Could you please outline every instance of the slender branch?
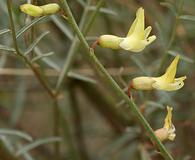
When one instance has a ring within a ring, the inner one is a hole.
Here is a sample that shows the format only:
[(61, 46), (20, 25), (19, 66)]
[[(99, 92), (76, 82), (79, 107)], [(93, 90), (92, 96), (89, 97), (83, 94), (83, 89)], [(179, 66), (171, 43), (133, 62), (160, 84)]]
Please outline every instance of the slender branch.
[(18, 47), (16, 36), (14, 23), (13, 19), (12, 10), (12, 0), (7, 0), (7, 4), (9, 16), (10, 24), (12, 35), (13, 42), (15, 50), (16, 50), (16, 54), (24, 60), (26, 64), (28, 64), (31, 69), (34, 73), (36, 77), (39, 81), (40, 83), (47, 92), (51, 97), (55, 97), (55, 96), (52, 91), (48, 85), (44, 80), (40, 74), (36, 66), (33, 65), (28, 59), (28, 58), (21, 53)]
[[(80, 44), (77, 37), (75, 35), (75, 39), (74, 37), (73, 42), (69, 50), (68, 55), (65, 62), (62, 70), (59, 77), (57, 82), (56, 87), (57, 92), (59, 91), (62, 84), (62, 83), (67, 76), (68, 72), (71, 67), (76, 56), (76, 52), (79, 47), (79, 43)], [(83, 33), (84, 37), (88, 32), (96, 17), (99, 10), (103, 4), (104, 0), (100, 0), (97, 4), (96, 9), (91, 16), (85, 28), (84, 25), (86, 23), (88, 11), (89, 11), (88, 8), (91, 2), (92, 1), (88, 1), (87, 7), (86, 5), (80, 24), (79, 27), (79, 29), (84, 32)]]
[[(13, 42), (16, 53), (21, 59), (23, 59), (26, 64), (30, 67), (33, 72), (35, 76), (51, 98), (52, 98), (54, 105), (53, 103), (54, 123), (54, 127), (53, 131), (55, 136), (59, 136), (59, 119), (60, 115), (62, 117), (61, 113), (59, 111), (59, 106), (57, 96), (46, 82), (39, 72), (38, 68), (31, 63), (26, 56), (24, 56), (20, 51), (17, 42), (15, 30), (13, 18), (12, 13), (12, 0), (7, 0), (7, 4), (9, 16), (10, 23), (12, 34)], [(64, 133), (65, 133), (65, 137), (68, 143), (68, 147), (70, 154), (73, 159), (77, 159), (75, 155), (74, 154), (74, 145), (72, 140), (71, 139), (70, 128), (67, 120), (63, 116), (63, 123), (66, 125), (63, 125)], [(55, 159), (58, 160), (60, 159), (59, 146), (59, 144), (54, 144), (55, 154)]]
[(140, 112), (136, 105), (129, 98), (118, 85), (109, 74), (97, 58), (94, 53), (94, 50), (90, 48), (88, 44), (80, 30), (73, 16), (68, 4), (66, 0), (60, 0), (62, 4), (64, 10), (68, 17), (68, 20), (73, 29), (76, 33), (82, 45), (85, 50), (84, 54), (89, 58), (90, 63), (95, 69), (101, 73), (101, 77), (107, 82), (118, 95), (118, 96), (126, 102), (133, 113), (137, 118), (142, 125), (149, 134), (151, 139), (155, 142), (161, 153), (163, 157), (167, 160), (173, 160), (173, 159), (164, 146), (160, 141), (155, 135), (154, 132), (149, 124)]
[[(17, 42), (16, 36), (15, 29), (12, 12), (12, 0), (7, 0), (7, 5), (9, 16), (10, 23), (12, 34), (13, 42), (16, 52), (17, 55), (24, 60), (25, 63), (30, 67), (34, 74), (37, 79), (48, 94), (52, 99), (54, 102), (53, 109), (54, 107), (53, 115), (54, 113), (54, 128), (53, 132), (54, 136), (59, 136), (59, 122), (58, 117), (59, 119), (59, 113), (57, 99), (55, 98), (57, 98), (50, 87), (43, 78), (39, 72), (39, 71), (36, 66), (34, 66), (28, 58), (20, 52)], [(60, 158), (59, 148), (59, 144), (58, 143), (54, 143), (55, 156), (56, 160), (59, 160)]]

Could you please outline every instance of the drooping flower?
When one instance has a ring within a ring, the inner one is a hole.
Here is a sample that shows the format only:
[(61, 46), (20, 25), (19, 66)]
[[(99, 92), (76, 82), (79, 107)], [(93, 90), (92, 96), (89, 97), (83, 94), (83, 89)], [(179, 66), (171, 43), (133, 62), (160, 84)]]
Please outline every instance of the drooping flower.
[(167, 113), (166, 117), (164, 121), (164, 126), (162, 128), (158, 129), (155, 131), (155, 135), (160, 139), (160, 141), (170, 140), (173, 141), (175, 139), (176, 135), (175, 131), (176, 131), (175, 127), (172, 122), (172, 112), (173, 108), (168, 106), (167, 107)]
[(97, 42), (98, 42), (99, 45), (106, 48), (117, 49), (122, 49), (134, 52), (139, 52), (143, 50), (146, 46), (153, 42), (156, 38), (156, 36), (154, 35), (149, 37), (150, 31), (151, 33), (152, 28), (153, 27), (149, 26), (145, 29), (144, 15), (144, 9), (142, 8), (137, 9), (136, 18), (130, 28), (128, 33), (126, 37), (120, 37), (113, 35), (104, 35), (100, 36), (100, 37)]
[(20, 6), (20, 10), (25, 13), (29, 15), (34, 17), (38, 17), (42, 16), (49, 15), (57, 13), (60, 9), (60, 6), (56, 3), (49, 3), (51, 4), (41, 5), (43, 6), (38, 6), (30, 4), (24, 4)]
[(168, 91), (172, 91), (177, 90), (183, 87), (184, 86), (184, 82), (183, 82), (186, 78), (186, 76), (178, 77), (180, 78), (175, 78), (176, 73), (177, 69), (178, 62), (180, 57), (178, 54), (167, 69), (165, 73), (162, 76), (158, 77), (137, 77), (132, 80), (130, 84), (130, 87), (137, 90), (152, 90), (154, 89)]

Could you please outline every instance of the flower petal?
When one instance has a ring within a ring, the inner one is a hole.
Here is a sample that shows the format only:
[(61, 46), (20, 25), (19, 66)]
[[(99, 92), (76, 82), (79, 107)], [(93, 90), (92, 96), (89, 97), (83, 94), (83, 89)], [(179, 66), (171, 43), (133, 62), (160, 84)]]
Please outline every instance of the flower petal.
[(173, 80), (178, 81), (183, 81), (188, 77), (184, 76), (182, 77), (176, 78)]
[(131, 36), (135, 29), (135, 25), (136, 26), (138, 21), (137, 16), (136, 18), (132, 24), (130, 28), (126, 37), (127, 37)]
[(174, 79), (176, 74), (177, 66), (180, 56), (178, 55), (177, 55), (167, 69), (164, 75), (160, 77), (162, 78), (168, 83), (174, 82)]
[(131, 50), (132, 49), (135, 42), (134, 38), (130, 37), (126, 37), (128, 38), (124, 38), (119, 45), (122, 49), (127, 50)]
[(170, 129), (172, 126), (172, 112), (173, 108), (168, 106), (167, 107), (167, 113), (164, 124), (164, 128)]
[(168, 139), (172, 141), (175, 139), (176, 135), (175, 130), (176, 132), (175, 126), (172, 124), (171, 128), (168, 129)]
[(145, 29), (144, 34), (145, 32), (144, 36), (144, 40), (145, 38), (146, 40), (149, 35), (152, 29), (152, 28), (153, 27), (149, 26)]
[(140, 40), (136, 37), (132, 36), (128, 37), (127, 37), (123, 39), (119, 45), (122, 49), (134, 52), (139, 52), (143, 50), (146, 46), (146, 44), (144, 40)]
[(144, 39), (144, 24), (145, 26), (144, 21), (144, 10), (143, 8), (139, 8), (136, 13), (136, 18), (133, 23), (127, 35), (128, 38), (129, 36), (133, 35), (141, 39)]
[(156, 79), (156, 82), (152, 84), (152, 87), (159, 90), (172, 91), (178, 90), (184, 86), (183, 78), (182, 80), (176, 79), (177, 80), (172, 83), (167, 83), (161, 80), (158, 80), (158, 78), (154, 78)]
[(146, 39), (146, 45), (148, 45), (153, 42), (156, 38), (156, 36), (154, 35), (152, 36), (150, 36), (150, 37)]
[(174, 133), (172, 133), (168, 135), (168, 139), (172, 141), (174, 141), (174, 140), (176, 136), (176, 134)]

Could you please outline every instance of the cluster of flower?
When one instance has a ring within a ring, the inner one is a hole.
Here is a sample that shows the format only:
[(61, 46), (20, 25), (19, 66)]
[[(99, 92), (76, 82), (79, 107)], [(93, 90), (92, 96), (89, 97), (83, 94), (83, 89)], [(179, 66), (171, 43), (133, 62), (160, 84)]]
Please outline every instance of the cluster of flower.
[[(126, 37), (120, 37), (113, 35), (104, 35), (100, 36), (96, 42), (92, 46), (94, 49), (98, 44), (102, 47), (114, 49), (122, 49), (127, 50), (133, 52), (141, 52), (145, 47), (151, 43), (156, 39), (156, 35), (149, 36), (152, 29), (151, 25), (145, 29), (144, 14), (144, 9), (140, 7), (137, 11), (135, 20), (131, 26), (128, 33)], [(183, 87), (186, 76), (181, 77), (179, 78), (175, 78), (176, 73), (177, 69), (177, 65), (180, 58), (178, 54), (162, 76), (158, 77), (137, 77), (133, 79), (130, 83), (128, 93), (131, 97), (130, 93), (131, 89), (140, 90), (152, 90), (154, 89), (168, 91), (172, 91), (177, 90)], [(47, 15), (53, 14), (61, 10), (58, 4), (52, 3), (54, 4), (49, 4), (42, 6), (37, 6), (29, 4), (25, 4), (20, 7), (23, 12), (31, 16), (37, 17)], [(155, 131), (156, 136), (162, 141), (167, 140), (174, 140), (176, 135), (175, 132), (175, 128), (172, 122), (172, 112), (173, 108), (168, 106), (167, 107), (167, 115), (165, 119), (164, 126), (161, 128)]]
[[(101, 46), (102, 47), (114, 49), (122, 49), (127, 50), (133, 52), (138, 52), (142, 51), (145, 47), (151, 43), (156, 39), (156, 35), (149, 36), (150, 33), (153, 27), (149, 26), (145, 29), (144, 14), (144, 9), (140, 7), (137, 11), (135, 20), (131, 26), (129, 31), (126, 37), (120, 37), (113, 35), (103, 35), (99, 37), (95, 44), (97, 44)], [(187, 78), (184, 76), (179, 78), (175, 78), (177, 67), (178, 62), (180, 57), (177, 55), (165, 72), (162, 76), (158, 77), (137, 77), (133, 79), (130, 83), (128, 91), (128, 95), (131, 96), (131, 89), (142, 90), (152, 90), (154, 89), (168, 91), (172, 91), (177, 90), (183, 87), (184, 83), (183, 81)], [(162, 141), (167, 140), (174, 140), (176, 135), (175, 132), (175, 128), (172, 122), (172, 112), (173, 108), (168, 106), (167, 107), (167, 115), (165, 119), (164, 126), (161, 128), (156, 130), (155, 133), (158, 138)], [(95, 45), (92, 46), (95, 47)]]

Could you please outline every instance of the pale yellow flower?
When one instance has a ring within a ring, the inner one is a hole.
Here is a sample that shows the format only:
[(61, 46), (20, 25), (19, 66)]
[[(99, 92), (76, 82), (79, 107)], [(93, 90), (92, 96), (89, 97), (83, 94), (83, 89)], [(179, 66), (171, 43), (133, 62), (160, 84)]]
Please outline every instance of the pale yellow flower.
[(38, 17), (46, 15), (49, 15), (57, 13), (60, 9), (60, 6), (56, 3), (49, 3), (51, 4), (41, 5), (43, 6), (38, 6), (30, 4), (24, 4), (20, 6), (20, 10), (26, 14), (27, 14), (34, 17)]
[(186, 78), (186, 76), (178, 77), (180, 78), (175, 78), (176, 73), (177, 69), (178, 62), (180, 57), (178, 54), (173, 61), (167, 69), (166, 72), (162, 76), (158, 77), (138, 77), (133, 79), (131, 83), (131, 88), (133, 88), (139, 90), (150, 90), (155, 89), (159, 90), (172, 91), (177, 90), (183, 87), (184, 85), (184, 81)]
[(155, 135), (162, 141), (166, 140), (170, 140), (172, 141), (174, 140), (176, 136), (175, 132), (176, 130), (172, 122), (172, 112), (173, 108), (168, 106), (167, 107), (167, 113), (166, 117), (164, 121), (164, 126), (162, 128), (158, 129), (155, 131)]
[(120, 37), (112, 35), (104, 35), (100, 36), (99, 41), (98, 39), (98, 44), (103, 47), (107, 48), (116, 49), (122, 49), (134, 52), (139, 52), (143, 50), (146, 46), (153, 42), (156, 38), (156, 36), (155, 35), (148, 37), (152, 29), (152, 27), (150, 26), (145, 29), (144, 14), (144, 9), (142, 8), (137, 9), (136, 18), (130, 28), (128, 33), (126, 37)]

